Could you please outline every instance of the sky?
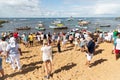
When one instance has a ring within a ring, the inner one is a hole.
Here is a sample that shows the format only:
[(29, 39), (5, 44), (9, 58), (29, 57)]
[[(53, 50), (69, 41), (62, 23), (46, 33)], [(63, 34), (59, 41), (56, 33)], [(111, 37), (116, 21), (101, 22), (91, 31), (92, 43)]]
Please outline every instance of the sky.
[(116, 1), (112, 0), (0, 0), (0, 17), (39, 17), (37, 18), (44, 17), (71, 17), (69, 16), (76, 17), (115, 17), (120, 16), (120, 7), (119, 3), (120, 5), (120, 0), (114, 0)]

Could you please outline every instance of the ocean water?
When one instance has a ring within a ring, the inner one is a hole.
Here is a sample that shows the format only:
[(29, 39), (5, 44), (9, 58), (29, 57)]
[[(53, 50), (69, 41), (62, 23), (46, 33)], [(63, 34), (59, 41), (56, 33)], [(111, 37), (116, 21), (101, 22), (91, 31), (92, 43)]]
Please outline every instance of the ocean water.
[[(57, 32), (55, 33), (61, 32), (65, 32), (69, 31), (74, 28), (76, 27), (74, 26), (78, 24), (78, 20), (80, 19), (89, 21), (90, 23), (88, 26), (88, 30), (92, 31), (92, 32), (96, 30), (96, 28), (99, 28), (104, 31), (111, 31), (116, 29), (117, 27), (118, 29), (118, 24), (120, 24), (120, 20), (115, 20), (115, 18), (113, 17), (106, 17), (108, 18), (102, 17), (104, 18), (100, 17), (81, 17), (77, 18), (73, 18), (73, 20), (71, 21), (66, 20), (69, 18), (0, 18), (0, 20), (7, 20), (10, 22), (8, 23), (3, 24), (3, 27), (0, 27), (0, 33), (5, 32), (12, 31), (16, 31), (16, 28), (19, 27), (30, 26), (31, 28), (31, 30), (23, 30), (17, 31), (21, 34), (24, 32), (28, 33), (32, 32), (36, 32), (39, 30), (35, 30), (35, 27), (42, 21), (45, 26), (46, 30), (41, 32), (45, 33), (49, 33), (48, 32), (52, 33)], [(54, 20), (57, 20), (55, 19), (59, 19), (69, 28), (67, 29), (50, 29), (49, 27)], [(112, 26), (110, 27), (103, 27), (101, 28), (98, 26), (102, 25), (106, 25), (108, 24)]]

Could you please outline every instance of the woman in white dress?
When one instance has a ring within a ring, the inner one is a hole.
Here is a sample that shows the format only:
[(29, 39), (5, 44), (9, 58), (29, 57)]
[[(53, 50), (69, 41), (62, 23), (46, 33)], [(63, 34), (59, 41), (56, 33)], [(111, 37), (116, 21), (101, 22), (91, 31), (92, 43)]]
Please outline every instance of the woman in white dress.
[(49, 44), (48, 46), (48, 41), (44, 41), (44, 43), (42, 44), (44, 44), (42, 48), (41, 47), (41, 51), (44, 53), (42, 53), (42, 57), (44, 64), (46, 74), (45, 78), (49, 79), (52, 71), (52, 48)]

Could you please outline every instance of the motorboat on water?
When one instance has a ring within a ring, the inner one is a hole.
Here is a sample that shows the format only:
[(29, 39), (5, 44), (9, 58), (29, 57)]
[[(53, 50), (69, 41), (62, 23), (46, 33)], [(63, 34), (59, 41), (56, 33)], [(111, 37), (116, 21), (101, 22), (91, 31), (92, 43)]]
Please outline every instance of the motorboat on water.
[(66, 20), (68, 21), (73, 21), (74, 20), (72, 16), (71, 17)]
[(85, 26), (91, 23), (88, 21), (83, 20), (79, 20), (78, 23), (80, 26)]
[(60, 23), (55, 25), (50, 25), (49, 28), (58, 29), (67, 29), (67, 26), (63, 25), (65, 24)]
[(67, 29), (67, 25), (66, 27), (60, 20), (57, 20), (53, 22), (49, 27), (49, 28), (56, 29)]
[(106, 25), (100, 25), (100, 27), (110, 27), (110, 25), (108, 24)]
[(17, 27), (16, 30), (30, 30), (32, 28), (30, 27), (27, 26), (23, 27)]
[(45, 30), (44, 24), (41, 22), (34, 28), (37, 30)]
[(88, 27), (86, 26), (75, 25), (76, 28), (82, 29), (86, 29), (87, 31)]

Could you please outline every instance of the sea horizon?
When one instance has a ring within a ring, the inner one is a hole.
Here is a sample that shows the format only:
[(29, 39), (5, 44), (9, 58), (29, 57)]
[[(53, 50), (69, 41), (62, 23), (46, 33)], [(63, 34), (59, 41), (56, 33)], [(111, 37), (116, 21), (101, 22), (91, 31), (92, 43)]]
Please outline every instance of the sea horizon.
[(107, 17), (105, 16), (101, 17), (103, 16), (98, 17), (94, 16), (96, 17), (77, 17), (71, 16), (69, 17), (0, 17), (0, 19), (9, 18), (72, 18), (70, 17), (75, 18), (115, 18), (120, 17), (120, 16), (115, 16), (111, 17), (113, 16), (109, 17), (111, 16)]
[[(72, 18), (70, 17), (44, 17), (44, 18), (42, 17), (38, 18), (40, 17), (35, 18), (35, 17), (30, 18), (32, 17), (13, 17), (9, 18), (7, 17), (8, 18), (3, 17), (5, 18), (0, 18), (0, 20), (7, 20), (10, 22), (8, 23), (3, 24), (3, 27), (1, 27), (0, 32), (0, 33), (4, 31), (14, 31), (17, 29), (15, 28), (27, 26), (31, 27), (31, 30), (23, 30), (17, 31), (21, 33), (25, 32), (29, 33), (30, 32), (35, 32), (39, 31), (34, 28), (40, 23), (38, 22), (42, 21), (44, 24), (46, 29), (45, 31), (41, 31), (45, 33), (51, 32), (52, 33), (57, 32), (55, 33), (62, 32), (67, 32), (76, 27), (74, 26), (77, 25), (78, 25), (78, 20), (80, 19), (85, 20), (90, 22), (91, 23), (87, 25), (89, 31), (93, 31), (92, 32), (96, 30), (96, 28), (99, 28), (104, 31), (108, 31), (113, 30), (118, 27), (116, 26), (119, 24), (119, 20), (115, 20), (116, 17), (72, 17), (73, 18), (73, 21), (67, 21), (67, 19)], [(51, 24), (51, 22), (56, 21), (54, 20), (59, 19), (69, 28), (67, 29), (50, 29), (49, 27)], [(108, 27), (110, 28), (106, 27), (101, 28), (98, 26), (103, 25), (108, 25), (109, 23), (110, 27)], [(99, 25), (97, 24), (95, 23), (99, 23)]]

